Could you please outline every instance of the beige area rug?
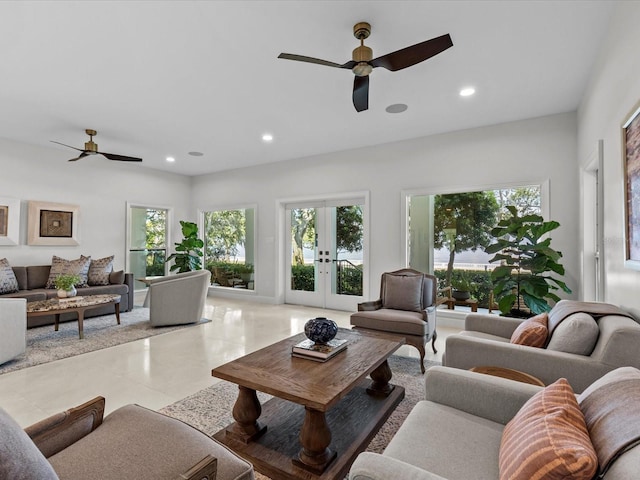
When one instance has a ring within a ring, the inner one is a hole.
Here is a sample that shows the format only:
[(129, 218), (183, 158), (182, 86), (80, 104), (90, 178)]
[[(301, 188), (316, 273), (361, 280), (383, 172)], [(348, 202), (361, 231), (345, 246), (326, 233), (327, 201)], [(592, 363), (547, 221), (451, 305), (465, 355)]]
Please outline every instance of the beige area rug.
[[(77, 321), (72, 321), (61, 323), (58, 332), (54, 331), (54, 326), (50, 325), (34, 328), (27, 330), (27, 347), (25, 353), (4, 364), (0, 365), (0, 374), (6, 373), (41, 364), (145, 338), (195, 325), (183, 325), (164, 327), (152, 327), (149, 321), (149, 308), (136, 307), (132, 311), (120, 313), (121, 325), (117, 324), (115, 314), (88, 318), (84, 320), (83, 328), (84, 332), (84, 339), (79, 339)], [(200, 324), (211, 320), (203, 319)]]
[[(182, 400), (163, 408), (160, 412), (181, 420), (212, 436), (233, 421), (231, 411), (237, 396), (238, 387), (234, 384), (224, 381), (202, 390)], [(389, 360), (389, 364), (393, 373), (392, 383), (405, 387), (405, 397), (397, 407), (369, 444), (366, 450), (372, 452), (381, 453), (417, 402), (424, 399), (424, 376), (420, 371), (418, 360), (414, 358), (393, 356)], [(262, 404), (271, 397), (259, 392), (258, 396)], [(268, 480), (268, 477), (256, 472), (256, 480)], [(436, 362), (425, 361), (425, 368), (441, 364)]]

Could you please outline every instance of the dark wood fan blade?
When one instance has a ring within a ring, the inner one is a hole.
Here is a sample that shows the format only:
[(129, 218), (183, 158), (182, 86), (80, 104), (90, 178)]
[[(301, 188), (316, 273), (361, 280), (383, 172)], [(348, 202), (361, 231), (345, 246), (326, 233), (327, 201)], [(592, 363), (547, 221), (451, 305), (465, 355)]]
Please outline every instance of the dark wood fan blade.
[(377, 58), (369, 62), (373, 67), (383, 67), (391, 71), (395, 71), (403, 69), (421, 62), (434, 56), (453, 46), (450, 35), (446, 34), (414, 45), (385, 55)]
[(83, 149), (79, 149), (79, 148), (64, 144), (60, 142), (54, 141), (50, 141), (53, 143), (59, 144), (69, 148), (71, 148), (79, 151), (81, 152), (85, 151)]
[(354, 86), (352, 98), (353, 98), (353, 103), (356, 111), (360, 112), (368, 109), (369, 76), (355, 76), (354, 81)]
[(357, 63), (353, 61), (349, 61), (344, 64), (340, 64), (316, 58), (293, 54), (281, 53), (278, 58), (311, 63), (327, 66), (338, 68), (352, 69)]
[[(85, 151), (81, 151), (83, 152), (77, 157), (69, 160), (67, 161), (76, 161), (80, 159), (89, 155), (90, 154)], [(73, 148), (75, 147), (70, 147)]]
[(119, 161), (138, 162), (144, 161), (140, 158), (121, 155), (101, 152), (96, 152), (101, 155), (102, 155), (108, 159), (111, 160)]

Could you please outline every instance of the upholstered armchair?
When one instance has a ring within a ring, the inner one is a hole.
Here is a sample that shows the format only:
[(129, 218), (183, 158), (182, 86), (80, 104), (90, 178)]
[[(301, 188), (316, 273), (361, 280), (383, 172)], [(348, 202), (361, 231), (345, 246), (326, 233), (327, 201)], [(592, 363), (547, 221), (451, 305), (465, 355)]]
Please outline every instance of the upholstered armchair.
[(228, 449), (200, 431), (183, 422), (137, 405), (125, 405), (103, 418), (106, 400), (102, 397), (97, 397), (87, 403), (52, 416), (22, 430), (6, 411), (0, 408), (0, 478), (7, 479), (69, 480), (82, 479), (120, 480), (125, 479), (152, 480), (254, 480), (253, 467)]
[[(567, 379), (576, 392), (581, 392), (594, 381), (618, 367), (629, 366), (640, 368), (640, 356), (637, 349), (640, 344), (640, 324), (628, 313), (613, 305), (603, 303), (562, 300), (548, 313), (547, 330), (538, 346), (528, 341), (522, 341), (526, 335), (522, 319), (502, 317), (496, 315), (468, 314), (465, 319), (465, 330), (459, 334), (448, 336), (442, 365), (463, 369), (481, 366), (493, 366), (514, 369), (533, 375), (547, 385), (563, 377)], [(525, 335), (517, 335), (518, 327)]]
[(435, 304), (437, 279), (433, 276), (411, 269), (402, 269), (396, 271), (383, 273), (381, 280), (380, 297), (377, 301), (366, 302), (358, 304), (358, 312), (351, 315), (350, 322), (355, 329), (390, 333), (404, 336), (407, 343), (417, 348), (420, 354), (420, 363), (422, 374), (424, 371), (425, 344), (431, 340), (434, 353), (438, 353), (435, 347), (435, 341), (437, 337), (436, 326), (436, 308)]
[(26, 329), (27, 323), (26, 318), (26, 299), (20, 298), (8, 298), (4, 299), (0, 299), (0, 365), (12, 359), (25, 352), (26, 348)]
[(202, 318), (206, 296), (211, 282), (211, 272), (207, 270), (198, 270), (163, 277), (159, 277), (150, 281), (148, 294), (150, 313), (150, 321), (153, 326), (162, 326), (195, 323), (199, 322)]

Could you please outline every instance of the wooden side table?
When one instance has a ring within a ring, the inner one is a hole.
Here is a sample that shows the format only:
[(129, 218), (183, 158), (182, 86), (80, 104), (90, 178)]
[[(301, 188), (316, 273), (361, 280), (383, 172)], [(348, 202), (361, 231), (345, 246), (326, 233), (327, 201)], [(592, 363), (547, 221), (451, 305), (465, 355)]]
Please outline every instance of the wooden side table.
[(462, 306), (466, 306), (470, 307), (472, 312), (477, 312), (478, 301), (474, 299), (461, 300), (457, 300), (453, 298), (450, 298), (443, 301), (446, 303), (449, 310), (454, 310), (454, 305)]
[(152, 281), (158, 278), (162, 278), (164, 276), (149, 276), (145, 277), (137, 278), (135, 280), (140, 282), (146, 285), (147, 289), (147, 290), (143, 304), (143, 307), (149, 307), (149, 292), (148, 288)]
[(524, 372), (503, 367), (493, 366), (478, 366), (470, 369), (470, 371), (491, 375), (521, 382), (544, 387), (545, 385), (541, 380), (531, 375)]

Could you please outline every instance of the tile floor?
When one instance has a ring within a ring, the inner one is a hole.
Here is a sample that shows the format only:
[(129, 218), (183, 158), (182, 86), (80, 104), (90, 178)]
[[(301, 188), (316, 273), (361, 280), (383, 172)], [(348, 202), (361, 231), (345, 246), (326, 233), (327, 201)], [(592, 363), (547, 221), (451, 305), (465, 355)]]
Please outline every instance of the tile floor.
[[(47, 416), (101, 395), (106, 398), (107, 413), (125, 404), (136, 403), (157, 410), (219, 381), (211, 376), (212, 368), (302, 331), (305, 323), (310, 317), (325, 316), (334, 320), (342, 327), (349, 327), (349, 312), (326, 310), (301, 306), (261, 304), (244, 300), (233, 300), (208, 297), (205, 314), (212, 322), (21, 370), (0, 376), (0, 405), (12, 415), (21, 426), (26, 426)], [(446, 336), (458, 330), (453, 328), (438, 327), (437, 354), (427, 347), (427, 359), (440, 361)], [(396, 354), (418, 358), (417, 349), (404, 345)], [(144, 297), (137, 298), (136, 303), (141, 305)]]

